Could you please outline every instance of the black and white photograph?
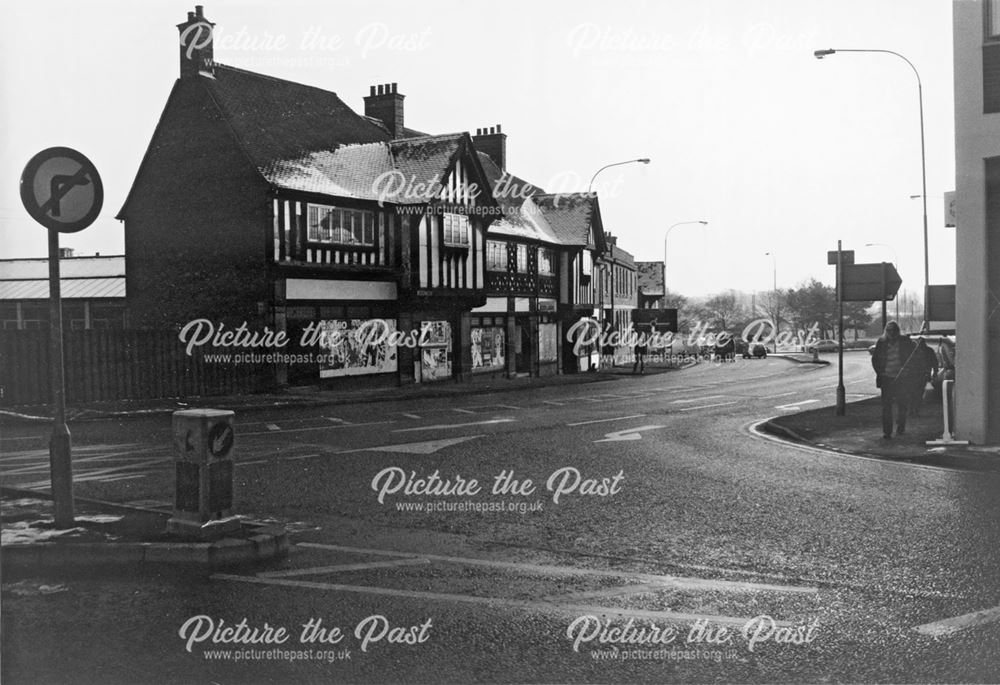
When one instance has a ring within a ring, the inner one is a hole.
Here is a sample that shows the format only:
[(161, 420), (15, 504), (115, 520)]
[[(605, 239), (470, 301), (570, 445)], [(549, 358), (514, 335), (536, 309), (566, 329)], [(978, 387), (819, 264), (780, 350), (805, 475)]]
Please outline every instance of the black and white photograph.
[(0, 673), (4, 685), (438, 683), (1000, 683), (1000, 0), (510, 0), (500, 3), (448, 0), (40, 0), (4, 3), (0, 37)]

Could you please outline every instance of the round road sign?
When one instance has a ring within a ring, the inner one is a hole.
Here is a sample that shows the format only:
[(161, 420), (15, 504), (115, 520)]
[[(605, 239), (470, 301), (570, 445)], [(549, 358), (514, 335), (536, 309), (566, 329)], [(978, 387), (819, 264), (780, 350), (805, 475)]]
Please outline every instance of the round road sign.
[(103, 203), (103, 186), (97, 170), (87, 157), (74, 149), (63, 147), (53, 147), (38, 153), (29, 160), (20, 178), (20, 193), (23, 205), (31, 216), (47, 229), (65, 233), (79, 232), (88, 226), (99, 216)]

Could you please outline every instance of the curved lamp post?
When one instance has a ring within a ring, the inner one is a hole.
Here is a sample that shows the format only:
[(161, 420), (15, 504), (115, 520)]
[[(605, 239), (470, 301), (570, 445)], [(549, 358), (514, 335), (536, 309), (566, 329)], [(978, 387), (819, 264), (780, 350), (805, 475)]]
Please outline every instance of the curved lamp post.
[(921, 329), (925, 331), (929, 324), (929, 304), (928, 300), (929, 282), (929, 259), (926, 178), (926, 161), (923, 104), (922, 95), (922, 82), (918, 71), (911, 61), (901, 54), (890, 50), (878, 49), (822, 49), (813, 51), (814, 56), (819, 59), (841, 52), (890, 54), (901, 59), (913, 70), (917, 80), (920, 123), (922, 181), (923, 223), (924, 257), (924, 274), (925, 278), (923, 323)]
[(678, 226), (692, 224), (708, 225), (708, 221), (704, 220), (693, 220), (691, 221), (686, 221), (678, 222), (669, 226), (664, 235), (664, 259), (663, 263), (664, 275), (663, 282), (664, 280), (664, 302), (665, 304), (666, 292), (667, 255), (667, 240), (671, 231)]
[(597, 170), (592, 177), (588, 186), (588, 194), (592, 192), (593, 184), (599, 174), (606, 169), (617, 166), (635, 163), (648, 164), (652, 161), (648, 158), (640, 158), (638, 159), (633, 159), (609, 164), (602, 167)]

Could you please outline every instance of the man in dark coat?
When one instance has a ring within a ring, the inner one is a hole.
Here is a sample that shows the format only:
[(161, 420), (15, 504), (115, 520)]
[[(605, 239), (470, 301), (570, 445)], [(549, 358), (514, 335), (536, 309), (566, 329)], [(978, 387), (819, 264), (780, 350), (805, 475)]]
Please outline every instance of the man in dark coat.
[(878, 339), (872, 357), (872, 365), (876, 374), (876, 386), (881, 389), (883, 439), (890, 439), (892, 435), (893, 419), (893, 406), (896, 406), (896, 434), (901, 436), (905, 431), (909, 397), (912, 392), (912, 371), (916, 371), (916, 363), (913, 358), (917, 347), (908, 336), (901, 335), (898, 323), (891, 320), (886, 326), (883, 336)]

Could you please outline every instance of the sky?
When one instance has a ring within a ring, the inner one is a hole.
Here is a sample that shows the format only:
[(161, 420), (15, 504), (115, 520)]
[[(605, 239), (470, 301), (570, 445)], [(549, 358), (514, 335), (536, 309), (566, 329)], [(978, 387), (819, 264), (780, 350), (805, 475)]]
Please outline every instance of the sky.
[[(903, 60), (891, 55), (842, 53), (817, 61), (812, 51), (830, 47), (892, 50), (908, 57), (923, 80), (931, 284), (955, 283), (955, 228), (944, 228), (943, 193), (955, 187), (951, 3), (946, 0), (580, 0), (481, 2), (204, 0), (206, 17), (216, 23), (215, 61), (334, 91), (358, 112), (371, 84), (396, 82), (405, 99), (406, 126), (431, 133), (467, 131), (500, 123), (507, 134), (507, 169), (550, 192), (586, 190), (593, 174), (605, 164), (648, 156), (652, 163), (616, 166), (596, 177), (604, 225), (637, 260), (663, 260), (666, 230), (678, 222), (709, 221), (675, 226), (667, 244), (667, 285), (684, 295), (699, 296), (735, 289), (750, 292), (795, 286), (811, 278), (834, 283), (825, 255), (841, 240), (858, 262), (895, 261), (905, 289), (920, 292), (923, 286), (923, 232), (921, 194), (920, 124), (916, 75)], [(18, 196), (18, 178), (31, 155), (54, 144), (76, 148), (93, 160), (105, 183), (105, 208), (93, 226), (60, 239), (79, 254), (122, 254), (123, 228), (116, 219), (179, 69), (177, 28), (195, 2), (71, 1), (36, 0), (5, 5), (0, 51), (0, 258), (40, 257), (46, 255), (46, 230), (29, 219)]]

